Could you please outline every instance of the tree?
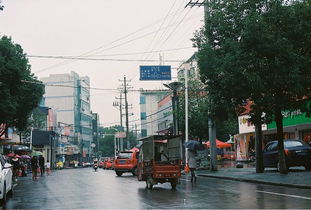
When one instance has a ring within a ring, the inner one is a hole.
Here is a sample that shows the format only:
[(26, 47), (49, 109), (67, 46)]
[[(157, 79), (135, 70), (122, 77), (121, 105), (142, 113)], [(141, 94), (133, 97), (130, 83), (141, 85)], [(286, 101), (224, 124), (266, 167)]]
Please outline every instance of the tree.
[[(113, 157), (114, 155), (114, 136), (118, 129), (116, 129), (120, 126), (112, 126), (114, 127), (109, 127), (103, 128), (105, 127), (99, 127), (99, 150), (103, 156), (109, 157)], [(129, 131), (129, 136), (130, 146), (133, 147), (137, 145), (138, 143), (136, 137), (132, 131), (130, 133)], [(126, 141), (123, 141), (123, 148), (126, 148)]]
[[(204, 140), (209, 140), (208, 125), (208, 108), (210, 104), (208, 100), (208, 96), (201, 81), (194, 77), (190, 77), (188, 83), (188, 101), (189, 113), (188, 117), (189, 123), (189, 137), (197, 137)], [(229, 139), (230, 134), (234, 134), (237, 133), (237, 123), (236, 116), (234, 112), (227, 112), (218, 115), (217, 122), (216, 121), (217, 129), (217, 137), (220, 139)], [(180, 106), (178, 115), (179, 121), (179, 127), (181, 131), (185, 126), (185, 101), (184, 92), (181, 90), (179, 98), (179, 106)]]
[(7, 126), (15, 126), (21, 131), (26, 127), (27, 121), (31, 112), (39, 103), (44, 93), (44, 87), (42, 83), (36, 79), (36, 77), (31, 73), (31, 69), (26, 55), (20, 45), (14, 44), (10, 38), (3, 36), (0, 40), (0, 85), (1, 89), (0, 96), (1, 100), (0, 107), (0, 123), (3, 123)]
[(4, 8), (3, 4), (2, 6), (2, 1), (0, 0), (0, 10), (1, 12)]
[[(301, 1), (265, 0), (226, 1), (216, 0), (208, 3), (209, 9), (205, 28), (196, 34), (194, 41), (199, 50), (198, 55), (198, 62), (202, 76), (202, 80), (207, 86), (209, 94), (215, 102), (224, 102), (230, 109), (232, 105), (238, 109), (248, 100), (253, 102), (251, 117), (257, 128), (262, 123), (272, 119), (276, 120), (279, 151), (279, 168), (281, 173), (287, 173), (285, 162), (283, 136), (282, 111), (302, 108), (310, 114), (311, 82), (310, 59), (310, 45), (311, 26), (309, 22), (311, 15), (310, 0)], [(212, 105), (215, 111), (221, 107), (216, 103)], [(265, 118), (261, 117), (264, 112)]]

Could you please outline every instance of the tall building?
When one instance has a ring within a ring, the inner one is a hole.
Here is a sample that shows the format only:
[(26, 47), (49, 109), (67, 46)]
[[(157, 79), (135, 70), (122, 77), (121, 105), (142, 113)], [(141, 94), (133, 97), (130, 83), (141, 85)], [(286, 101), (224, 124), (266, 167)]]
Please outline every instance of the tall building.
[(98, 130), (100, 125), (99, 122), (99, 115), (96, 113), (92, 113), (92, 124), (93, 138), (93, 142), (95, 146), (94, 149), (95, 152), (98, 152), (99, 150), (98, 132), (100, 130)]
[(181, 65), (177, 70), (177, 75), (178, 81), (184, 82), (184, 72), (185, 70), (188, 71), (188, 79), (190, 79), (190, 78), (194, 80), (200, 81), (200, 76), (199, 69), (197, 63), (196, 55), (194, 54), (185, 62), (181, 64)]
[(168, 91), (142, 91), (140, 92), (140, 96), (141, 126), (141, 136), (144, 137), (146, 136), (158, 134), (159, 129), (158, 126), (158, 117), (157, 113), (159, 109), (158, 108), (158, 103), (162, 98), (168, 94)]
[(90, 108), (90, 80), (88, 76), (80, 77), (76, 72), (72, 72), (69, 74), (53, 74), (48, 77), (40, 78), (45, 85), (45, 96), (44, 94), (45, 105), (52, 108), (57, 112), (58, 124), (60, 127), (63, 126), (70, 127), (70, 135), (66, 138), (68, 142), (65, 142), (78, 145), (80, 149), (79, 153), (83, 158), (87, 158), (91, 156), (91, 150), (92, 152), (91, 144), (93, 140), (92, 129), (92, 114)]
[(173, 134), (173, 115), (172, 98), (172, 94), (171, 94), (164, 96), (158, 103), (158, 110), (157, 114), (158, 120), (158, 134)]

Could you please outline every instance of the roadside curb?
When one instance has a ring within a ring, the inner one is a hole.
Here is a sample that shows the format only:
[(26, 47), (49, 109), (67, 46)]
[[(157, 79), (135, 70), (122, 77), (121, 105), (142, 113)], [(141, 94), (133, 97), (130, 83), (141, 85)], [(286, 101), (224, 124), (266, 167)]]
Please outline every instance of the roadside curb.
[(257, 180), (244, 178), (230, 177), (217, 175), (205, 174), (197, 174), (197, 176), (207, 177), (214, 178), (224, 179), (236, 181), (246, 182), (262, 184), (272, 185), (279, 186), (289, 187), (294, 188), (307, 189), (311, 189), (311, 186), (301, 185), (295, 184), (291, 184), (276, 182), (265, 181), (261, 180)]

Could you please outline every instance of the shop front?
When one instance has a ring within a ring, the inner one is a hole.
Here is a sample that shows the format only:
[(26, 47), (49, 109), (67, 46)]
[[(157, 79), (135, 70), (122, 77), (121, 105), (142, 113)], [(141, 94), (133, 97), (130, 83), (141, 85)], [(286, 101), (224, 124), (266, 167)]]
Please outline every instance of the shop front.
[[(299, 110), (293, 111), (286, 111), (282, 112), (283, 118), (283, 125), (284, 139), (298, 139), (302, 140), (311, 145), (311, 118), (307, 117), (305, 113), (304, 113)], [(253, 124), (249, 120), (249, 115), (244, 115), (238, 117), (239, 123), (239, 134), (235, 135), (236, 155), (238, 161), (250, 161), (255, 150), (255, 128)], [(272, 141), (277, 140), (277, 135), (276, 122), (271, 123), (262, 125), (263, 137), (263, 148), (268, 142)]]

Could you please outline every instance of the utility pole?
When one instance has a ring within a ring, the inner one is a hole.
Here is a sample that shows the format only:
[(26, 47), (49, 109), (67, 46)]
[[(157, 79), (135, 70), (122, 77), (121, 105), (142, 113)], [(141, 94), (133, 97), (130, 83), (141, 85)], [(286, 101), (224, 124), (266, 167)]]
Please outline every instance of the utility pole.
[[(209, 98), (209, 102), (208, 121), (209, 135), (210, 145), (211, 169), (212, 171), (216, 171), (217, 169), (217, 159), (216, 140), (216, 124), (214, 119), (212, 119), (213, 112), (212, 114), (211, 109), (211, 104), (214, 102), (210, 99)], [(190, 0), (185, 7), (189, 7), (188, 6), (191, 8), (195, 6), (199, 6), (198, 7), (204, 6), (204, 14), (205, 20), (209, 13), (208, 2), (208, 0)]]
[(130, 88), (127, 83), (128, 81), (126, 80), (126, 76), (124, 76), (123, 84), (124, 88), (123, 92), (124, 92), (125, 107), (126, 125), (126, 137), (127, 145), (127, 149), (130, 149), (129, 134), (129, 115), (128, 111), (129, 107), (127, 98), (128, 88)]
[(117, 97), (114, 98), (120, 101), (118, 102), (113, 102), (113, 106), (115, 107), (119, 107), (118, 108), (120, 112), (120, 122), (121, 130), (119, 131), (123, 131), (123, 113), (122, 109), (123, 111), (123, 106), (122, 101), (124, 98), (122, 96), (122, 91), (120, 91), (120, 96), (119, 98)]

